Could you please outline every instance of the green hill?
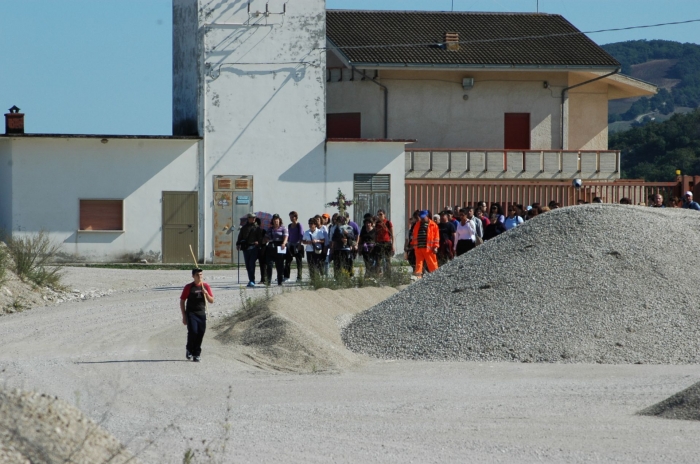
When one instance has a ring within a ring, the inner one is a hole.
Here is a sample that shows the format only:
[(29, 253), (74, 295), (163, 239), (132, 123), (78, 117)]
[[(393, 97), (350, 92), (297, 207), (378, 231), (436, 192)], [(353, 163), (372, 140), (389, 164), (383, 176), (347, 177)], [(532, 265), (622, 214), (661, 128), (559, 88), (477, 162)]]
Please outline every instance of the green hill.
[(688, 114), (676, 114), (663, 122), (651, 122), (640, 127), (635, 127), (629, 130), (612, 134), (609, 139), (609, 149), (621, 150), (621, 173), (623, 178), (641, 178), (647, 181), (673, 181), (675, 177), (675, 172), (678, 168), (685, 174), (695, 174), (700, 173), (700, 108)]
[[(602, 47), (622, 64), (622, 72), (636, 78), (651, 82), (659, 87), (659, 93), (652, 97), (611, 101), (609, 108), (609, 122), (628, 121), (633, 122), (645, 114), (662, 119), (676, 112), (686, 112), (690, 109), (700, 107), (700, 45), (661, 40), (637, 40), (607, 44)], [(629, 127), (630, 124), (611, 124), (611, 132), (623, 128)]]

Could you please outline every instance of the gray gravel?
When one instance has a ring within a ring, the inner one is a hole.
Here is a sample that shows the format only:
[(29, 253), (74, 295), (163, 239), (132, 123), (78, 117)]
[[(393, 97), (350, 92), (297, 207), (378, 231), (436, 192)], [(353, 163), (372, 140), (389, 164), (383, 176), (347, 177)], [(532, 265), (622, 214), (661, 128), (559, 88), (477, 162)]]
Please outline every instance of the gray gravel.
[(639, 412), (640, 415), (656, 416), (668, 419), (675, 419), (700, 421), (700, 381), (690, 387), (654, 405)]
[(700, 214), (694, 210), (660, 209), (621, 205), (586, 205), (559, 209), (540, 216), (486, 243), (355, 318), (343, 331), (343, 341), (354, 351), (388, 359), (457, 360), (541, 362), (645, 363), (698, 363), (700, 359), (700, 274), (695, 250), (700, 240)]

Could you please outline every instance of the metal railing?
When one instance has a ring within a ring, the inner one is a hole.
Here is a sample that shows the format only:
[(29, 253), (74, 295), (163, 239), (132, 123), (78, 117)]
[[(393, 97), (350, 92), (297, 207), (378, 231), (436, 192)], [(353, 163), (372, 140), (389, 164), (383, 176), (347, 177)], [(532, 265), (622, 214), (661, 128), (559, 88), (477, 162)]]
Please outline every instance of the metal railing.
[(454, 148), (449, 149), (431, 148), (410, 149), (406, 149), (406, 178), (423, 176), (429, 173), (444, 174), (455, 176), (466, 174), (479, 174), (490, 173), (495, 174), (508, 173), (514, 176), (524, 173), (534, 175), (541, 173), (593, 174), (599, 173), (620, 175), (620, 151), (612, 150), (516, 150), (494, 149)]
[(503, 180), (405, 179), (406, 218), (410, 218), (412, 211), (426, 209), (436, 213), (447, 206), (454, 207), (474, 206), (478, 201), (485, 201), (488, 205), (499, 202), (506, 211), (509, 204), (529, 205), (539, 202), (543, 207), (553, 200), (564, 206), (574, 205), (580, 200), (590, 202), (596, 197), (600, 197), (604, 203), (619, 203), (622, 198), (629, 198), (633, 204), (646, 204), (650, 194), (660, 193), (667, 199), (674, 195), (679, 195), (681, 186), (679, 182), (661, 182), (649, 183), (642, 180), (585, 181), (580, 189), (576, 189), (570, 181), (541, 181)]

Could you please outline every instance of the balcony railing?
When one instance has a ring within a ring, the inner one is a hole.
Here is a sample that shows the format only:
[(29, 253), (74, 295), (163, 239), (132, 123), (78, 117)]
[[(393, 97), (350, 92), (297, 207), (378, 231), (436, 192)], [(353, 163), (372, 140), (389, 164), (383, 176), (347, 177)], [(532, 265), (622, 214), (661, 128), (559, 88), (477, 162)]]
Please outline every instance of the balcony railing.
[(528, 178), (549, 177), (565, 178), (569, 177), (598, 178), (619, 178), (620, 164), (620, 152), (611, 150), (515, 150), (493, 149), (440, 149), (423, 148), (419, 149), (406, 149), (406, 178), (433, 177), (464, 178)]

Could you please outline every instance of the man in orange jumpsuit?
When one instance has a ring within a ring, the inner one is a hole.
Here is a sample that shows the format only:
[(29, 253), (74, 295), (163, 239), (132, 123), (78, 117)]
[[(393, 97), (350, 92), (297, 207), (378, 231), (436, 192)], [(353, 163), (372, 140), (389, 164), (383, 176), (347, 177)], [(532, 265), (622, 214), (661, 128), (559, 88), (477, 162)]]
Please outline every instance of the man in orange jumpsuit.
[(419, 213), (420, 220), (418, 224), (414, 227), (411, 242), (414, 248), (416, 259), (415, 276), (422, 277), (423, 261), (426, 261), (429, 272), (434, 272), (438, 267), (437, 256), (436, 256), (439, 246), (439, 229), (436, 223), (431, 220), (429, 211), (424, 210)]

